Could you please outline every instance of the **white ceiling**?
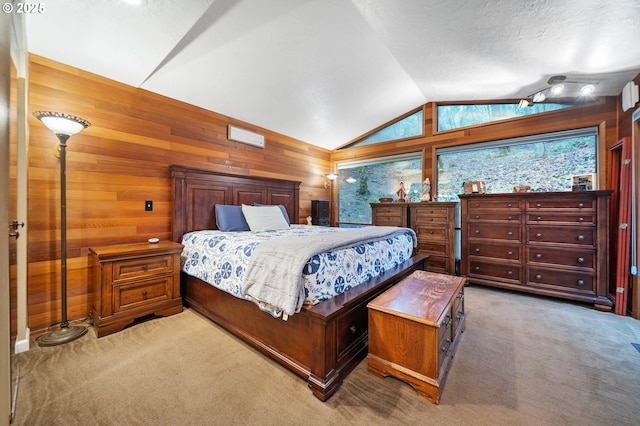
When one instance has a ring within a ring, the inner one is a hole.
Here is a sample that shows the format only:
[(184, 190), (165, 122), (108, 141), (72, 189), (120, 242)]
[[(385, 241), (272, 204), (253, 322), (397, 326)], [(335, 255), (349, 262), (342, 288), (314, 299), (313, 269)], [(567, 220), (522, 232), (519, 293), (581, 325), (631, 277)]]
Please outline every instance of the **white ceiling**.
[(625, 84), (640, 73), (640, 0), (237, 0), (144, 0), (137, 7), (124, 0), (58, 0), (45, 3), (45, 13), (26, 15), (28, 50), (32, 53), (266, 128), (331, 150), (429, 101), (509, 99), (524, 97), (545, 86), (551, 76), (560, 74), (572, 78), (593, 78), (597, 80), (596, 92), (601, 95), (618, 95)]

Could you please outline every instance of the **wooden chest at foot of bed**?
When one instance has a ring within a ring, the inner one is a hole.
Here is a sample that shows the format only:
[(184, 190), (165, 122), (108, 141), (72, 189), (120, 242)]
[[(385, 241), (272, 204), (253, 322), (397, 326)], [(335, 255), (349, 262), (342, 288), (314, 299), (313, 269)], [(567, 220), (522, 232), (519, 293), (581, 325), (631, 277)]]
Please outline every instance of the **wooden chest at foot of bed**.
[(368, 371), (379, 377), (393, 376), (411, 385), (419, 395), (432, 402), (438, 404), (447, 374), (461, 333), (464, 329), (464, 288), (465, 278), (423, 271), (416, 271), (373, 300), (368, 305), (368, 334), (369, 340)]
[(90, 248), (92, 269), (91, 290), (93, 301), (90, 316), (98, 338), (119, 331), (137, 319), (149, 315), (166, 316), (182, 312), (182, 299), (180, 293), (180, 256), (183, 245), (165, 240), (155, 244), (145, 243), (127, 244)]

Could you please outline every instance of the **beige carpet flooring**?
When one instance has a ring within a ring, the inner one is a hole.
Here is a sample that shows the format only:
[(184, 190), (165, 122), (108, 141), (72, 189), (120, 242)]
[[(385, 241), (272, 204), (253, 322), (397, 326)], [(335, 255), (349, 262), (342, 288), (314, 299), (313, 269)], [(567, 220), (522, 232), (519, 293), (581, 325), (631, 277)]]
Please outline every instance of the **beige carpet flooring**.
[(338, 392), (325, 404), (314, 398), (303, 380), (219, 328), (210, 321), (191, 310), (169, 317), (146, 321), (98, 340), (92, 330), (79, 340), (61, 346), (42, 348), (33, 345), (31, 350), (13, 357), (13, 366), (20, 369), (15, 425), (347, 425), (640, 425), (640, 353), (631, 343), (640, 343), (640, 321), (593, 310), (587, 306), (475, 286), (466, 287), (467, 323), (438, 406), (421, 398), (406, 384), (393, 378), (378, 379), (367, 372), (366, 359), (347, 378)]

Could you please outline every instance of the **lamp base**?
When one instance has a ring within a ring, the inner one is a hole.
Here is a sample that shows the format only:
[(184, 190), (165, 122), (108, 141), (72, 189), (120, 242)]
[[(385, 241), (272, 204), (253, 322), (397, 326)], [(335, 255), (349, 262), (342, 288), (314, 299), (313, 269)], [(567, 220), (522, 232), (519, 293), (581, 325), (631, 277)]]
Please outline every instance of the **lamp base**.
[(41, 346), (53, 346), (63, 344), (74, 340), (86, 334), (89, 328), (82, 326), (71, 326), (52, 331), (40, 336), (36, 339), (40, 347)]

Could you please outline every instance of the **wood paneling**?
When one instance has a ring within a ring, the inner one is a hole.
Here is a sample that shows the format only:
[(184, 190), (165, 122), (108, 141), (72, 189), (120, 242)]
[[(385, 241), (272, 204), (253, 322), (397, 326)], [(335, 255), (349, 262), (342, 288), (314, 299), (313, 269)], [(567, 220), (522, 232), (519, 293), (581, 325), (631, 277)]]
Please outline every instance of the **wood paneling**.
[[(330, 151), (237, 120), (140, 89), (121, 84), (75, 68), (32, 55), (30, 59), (29, 93), (30, 97), (29, 111), (46, 110), (70, 113), (91, 121), (92, 126), (68, 140), (67, 156), (68, 316), (71, 321), (85, 318), (90, 308), (88, 247), (144, 241), (151, 237), (170, 240), (172, 210), (169, 166), (175, 164), (246, 175), (262, 176), (301, 181), (299, 215), (302, 221), (311, 213), (311, 199), (328, 199), (324, 176), (330, 169)], [(29, 326), (35, 335), (60, 320), (59, 160), (52, 155), (57, 138), (35, 118), (29, 116), (29, 263), (28, 296)], [(228, 123), (265, 135), (267, 144), (264, 149), (229, 141), (226, 137)], [(144, 211), (144, 200), (153, 200), (153, 212)]]

